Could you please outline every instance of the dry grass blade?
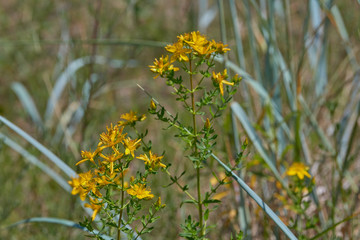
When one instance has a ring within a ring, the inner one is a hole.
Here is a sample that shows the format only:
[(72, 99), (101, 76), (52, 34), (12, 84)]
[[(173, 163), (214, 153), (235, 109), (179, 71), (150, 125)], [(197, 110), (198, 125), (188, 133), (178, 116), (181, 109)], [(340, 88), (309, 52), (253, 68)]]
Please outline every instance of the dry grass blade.
[(5, 118), (1, 116), (0, 117), (0, 121), (15, 132), (22, 137), (36, 148), (46, 156), (57, 166), (69, 177), (74, 177), (77, 175), (73, 169), (72, 169), (65, 163), (53, 153), (40, 143), (24, 131), (11, 122)]

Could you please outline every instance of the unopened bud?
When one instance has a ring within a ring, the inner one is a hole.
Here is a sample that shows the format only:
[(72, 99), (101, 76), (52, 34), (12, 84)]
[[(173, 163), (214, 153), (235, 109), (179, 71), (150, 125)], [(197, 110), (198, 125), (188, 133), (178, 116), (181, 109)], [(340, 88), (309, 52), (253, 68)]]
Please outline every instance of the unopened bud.
[(157, 206), (161, 206), (161, 198), (159, 197), (156, 203)]
[(204, 126), (206, 129), (210, 129), (211, 125), (210, 120), (207, 118)]
[(157, 207), (163, 208), (167, 205), (161, 203), (161, 199), (160, 196), (155, 204)]
[(156, 105), (153, 100), (151, 100), (150, 105), (150, 109), (152, 110), (156, 110)]
[(139, 117), (139, 121), (144, 121), (146, 119), (146, 115), (144, 114)]
[(241, 81), (242, 79), (242, 77), (241, 77), (237, 74), (234, 76), (232, 81), (236, 83)]

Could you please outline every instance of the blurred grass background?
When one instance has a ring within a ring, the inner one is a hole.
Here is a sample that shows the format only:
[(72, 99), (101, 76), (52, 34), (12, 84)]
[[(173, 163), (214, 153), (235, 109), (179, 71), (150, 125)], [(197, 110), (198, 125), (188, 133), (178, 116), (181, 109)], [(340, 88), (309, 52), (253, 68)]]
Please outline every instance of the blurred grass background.
[[(359, 211), (359, 156), (358, 131), (360, 108), (360, 70), (359, 66), (360, 30), (360, 5), (356, 0), (349, 1), (231, 0), (166, 1), (162, 0), (92, 1), (2, 1), (0, 3), (0, 114), (27, 132), (76, 171), (75, 163), (80, 159), (80, 151), (94, 148), (100, 133), (112, 122), (117, 122), (121, 114), (130, 110), (145, 114), (150, 100), (135, 84), (140, 84), (173, 113), (179, 109), (163, 81), (153, 79), (148, 67), (155, 58), (165, 53), (163, 46), (176, 40), (176, 36), (185, 32), (199, 30), (211, 38), (227, 43), (233, 51), (223, 60), (228, 68), (244, 77), (244, 83), (235, 98), (243, 110), (237, 122), (238, 132), (231, 125), (230, 111), (225, 113), (224, 121), (218, 123), (219, 139), (216, 152), (223, 160), (232, 159), (236, 151), (232, 137), (240, 135), (242, 140), (251, 133), (256, 133), (256, 138), (250, 140), (249, 154), (243, 165), (242, 177), (281, 217), (287, 225), (291, 215), (274, 194), (283, 192), (275, 184), (274, 172), (268, 168), (267, 157), (281, 174), (296, 159), (311, 165), (311, 174), (315, 176), (317, 189), (309, 217), (316, 216), (323, 219), (316, 229), (306, 232), (311, 236), (340, 220)], [(30, 217), (55, 217), (80, 222), (84, 213), (77, 198), (66, 192), (49, 177), (4, 142), (0, 142), (0, 225), (5, 226)], [(158, 179), (154, 179), (153, 191), (161, 196), (167, 207), (153, 232), (145, 239), (176, 239), (180, 229), (168, 223), (181, 222), (187, 212), (179, 207), (182, 197), (176, 187), (162, 188), (163, 184), (171, 182), (163, 175)], [(82, 231), (51, 224), (35, 223), (0, 230), (0, 239), (86, 239)], [(172, 172), (179, 174), (190, 166), (184, 160), (182, 151), (172, 133), (161, 131), (163, 127), (151, 118), (141, 126), (150, 130), (149, 137), (158, 152), (166, 151), (166, 162), (173, 165)], [(213, 222), (219, 230), (210, 235), (211, 239), (229, 239), (230, 234), (240, 230), (238, 188), (233, 184), (232, 193), (223, 198), (224, 204), (217, 211)], [(255, 239), (284, 239), (282, 235), (252, 201), (245, 196), (246, 202), (239, 205), (246, 208), (249, 216), (247, 233)], [(29, 143), (2, 124), (0, 133), (14, 141), (61, 175), (60, 170)], [(357, 239), (360, 235), (360, 217), (356, 217), (326, 234), (330, 237)], [(210, 169), (221, 172), (216, 163), (210, 162)], [(209, 175), (204, 175), (204, 181), (212, 177), (209, 169)], [(245, 125), (247, 119), (251, 123), (251, 127)], [(187, 177), (191, 183), (191, 172)]]

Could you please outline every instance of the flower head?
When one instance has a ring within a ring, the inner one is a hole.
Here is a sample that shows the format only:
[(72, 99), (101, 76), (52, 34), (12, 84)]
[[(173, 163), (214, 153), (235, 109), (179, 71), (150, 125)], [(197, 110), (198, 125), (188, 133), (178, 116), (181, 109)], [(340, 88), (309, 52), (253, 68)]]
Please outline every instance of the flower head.
[(171, 58), (172, 62), (176, 60), (188, 62), (189, 60), (189, 56), (188, 58), (187, 54), (191, 53), (191, 49), (188, 48), (184, 46), (183, 42), (179, 41), (171, 45), (166, 46), (165, 49), (169, 52), (173, 54), (173, 55)]
[(85, 207), (90, 208), (93, 210), (92, 219), (92, 221), (94, 221), (97, 214), (101, 209), (102, 205), (103, 205), (101, 200), (100, 202), (98, 199), (94, 199), (90, 198), (90, 204), (86, 203), (84, 205)]
[(110, 166), (110, 174), (112, 174), (113, 173), (114, 163), (116, 161), (123, 157), (124, 154), (119, 152), (115, 147), (113, 150), (113, 154), (105, 155), (101, 153), (100, 156), (105, 160), (101, 162), (103, 163), (101, 164), (109, 164)]
[(233, 86), (234, 84), (234, 83), (224, 80), (228, 78), (227, 72), (226, 68), (223, 72), (224, 73), (217, 73), (213, 72), (213, 76), (212, 78), (214, 82), (215, 83), (219, 85), (219, 87), (221, 95), (224, 95), (223, 84), (225, 84)]
[(136, 112), (131, 111), (128, 113), (123, 114), (119, 117), (124, 120), (126, 121), (120, 121), (119, 120), (118, 125), (122, 126), (127, 125), (131, 125), (138, 121), (142, 121), (146, 119), (146, 118), (145, 114), (141, 115), (136, 115)]
[(125, 155), (129, 155), (130, 153), (134, 158), (134, 151), (139, 147), (141, 139), (135, 139), (133, 140), (128, 137), (129, 138), (124, 139)]
[(154, 197), (154, 196), (151, 192), (150, 188), (147, 189), (144, 184), (139, 183), (137, 184), (131, 185), (131, 186), (127, 191), (127, 193), (139, 199), (150, 199)]
[(84, 162), (89, 160), (93, 163), (95, 164), (94, 158), (95, 158), (99, 151), (99, 148), (93, 152), (89, 151), (83, 151), (82, 150), (81, 155), (83, 159), (79, 161), (79, 162), (75, 164), (78, 165)]
[(296, 175), (300, 180), (304, 179), (304, 176), (311, 178), (311, 175), (308, 173), (309, 167), (305, 165), (304, 164), (299, 162), (296, 162), (292, 164), (286, 172), (286, 175), (291, 176), (292, 176)]
[(184, 43), (185, 41), (195, 52), (195, 54), (204, 55), (208, 55), (215, 51), (212, 47), (210, 43), (207, 39), (205, 35), (200, 34), (200, 32), (199, 31), (195, 32), (195, 31), (190, 33), (190, 38), (187, 40), (184, 39)]
[(185, 33), (182, 35), (177, 36), (178, 40), (178, 41), (183, 43), (187, 41), (190, 41), (191, 37), (191, 33)]
[(117, 125), (113, 126), (111, 123), (110, 127), (107, 127), (107, 132), (100, 134), (100, 142), (98, 146), (101, 150), (108, 147), (112, 147), (121, 142), (122, 142), (127, 133), (123, 134), (122, 134), (124, 127), (122, 127)]
[(230, 48), (226, 47), (229, 45), (224, 45), (223, 43), (219, 42), (215, 42), (215, 40), (211, 40), (213, 41), (211, 43), (212, 47), (216, 53), (222, 54), (228, 52), (226, 51), (230, 51)]
[(149, 156), (145, 154), (143, 154), (138, 157), (137, 158), (141, 160), (145, 161), (145, 165), (149, 168), (150, 171), (155, 170), (160, 167), (164, 168), (167, 166), (162, 163), (161, 162), (161, 158), (162, 160), (163, 156), (157, 156), (157, 155), (152, 153), (150, 149), (149, 154)]
[(96, 187), (96, 183), (93, 178), (93, 172), (89, 171), (85, 173), (79, 173), (79, 176), (76, 178), (72, 178), (72, 180), (68, 181), (69, 185), (73, 187), (73, 189), (71, 193), (73, 195), (79, 194), (80, 198), (84, 201), (88, 193), (91, 191), (98, 196), (101, 196), (101, 194)]
[(174, 67), (171, 63), (174, 61), (169, 61), (169, 56), (163, 56), (158, 59), (160, 60), (156, 59), (155, 60), (153, 64), (155, 65), (149, 65), (150, 71), (154, 72), (155, 73), (159, 73), (153, 78), (157, 78), (160, 74), (160, 76), (163, 76), (165, 72), (170, 71), (178, 71), (179, 69), (180, 68)]

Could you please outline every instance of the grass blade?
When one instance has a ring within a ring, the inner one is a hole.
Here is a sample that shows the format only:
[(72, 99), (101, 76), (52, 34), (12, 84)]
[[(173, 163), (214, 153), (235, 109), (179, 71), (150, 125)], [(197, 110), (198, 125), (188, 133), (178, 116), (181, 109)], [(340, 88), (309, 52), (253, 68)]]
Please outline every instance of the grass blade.
[(31, 96), (28, 92), (24, 85), (18, 82), (16, 82), (11, 84), (11, 87), (19, 99), (24, 108), (27, 112), (31, 118), (34, 123), (41, 129), (43, 128), (43, 122), (41, 118), (37, 108)]
[[(19, 225), (30, 223), (48, 223), (61, 225), (73, 228), (79, 229), (83, 231), (88, 232), (92, 234), (99, 234), (99, 231), (95, 230), (92, 232), (89, 231), (85, 228), (81, 226), (77, 223), (69, 220), (57, 218), (43, 217), (33, 217), (35, 218), (31, 218), (19, 221), (10, 225), (4, 228), (9, 228), (16, 227)], [(106, 235), (101, 234), (100, 236), (104, 239), (107, 240), (112, 240), (113, 238)], [(126, 237), (124, 234), (122, 237)]]
[(95, 64), (104, 65), (108, 64), (112, 67), (116, 68), (120, 68), (124, 66), (124, 61), (120, 60), (109, 60), (102, 56), (87, 56), (82, 58), (77, 59), (71, 62), (69, 65), (56, 81), (54, 87), (47, 104), (45, 115), (45, 119), (48, 120), (51, 118), (55, 109), (56, 105), (70, 78), (72, 76), (81, 68), (90, 63), (94, 61)]
[(264, 211), (277, 225), (284, 233), (288, 238), (292, 240), (296, 240), (297, 238), (296, 237), (290, 230), (280, 219), (271, 209), (247, 184), (238, 176), (225, 164), (218, 158), (213, 154), (210, 155), (224, 168), (226, 172), (231, 174), (231, 175), (238, 183), (241, 187)]
[(238, 60), (241, 68), (245, 70), (246, 70), (245, 58), (243, 49), (243, 45), (241, 40), (241, 36), (240, 27), (239, 21), (234, 0), (229, 0), (230, 9), (231, 17), (233, 23), (233, 27), (236, 45), (237, 55)]
[[(243, 77), (243, 81), (253, 88), (259, 95), (262, 99), (265, 102), (269, 103), (270, 106), (273, 112), (278, 123), (279, 123), (287, 137), (291, 139), (291, 135), (292, 135), (289, 128), (286, 124), (283, 118), (275, 104), (271, 99), (269, 95), (262, 85), (253, 79), (248, 73), (244, 71), (233, 63), (234, 62), (228, 61), (227, 62), (228, 67), (238, 74)], [(218, 59), (218, 61), (222, 61), (220, 60)]]
[(261, 70), (260, 65), (259, 58), (257, 53), (255, 44), (256, 42), (252, 24), (252, 16), (250, 7), (249, 2), (248, 0), (245, 0), (243, 1), (246, 9), (245, 11), (246, 15), (246, 24), (248, 32), (249, 37), (249, 41), (250, 49), (252, 60), (254, 66), (255, 76), (257, 81), (262, 82)]
[(75, 171), (71, 168), (53, 153), (40, 143), (24, 131), (0, 115), (0, 122), (4, 123), (7, 126), (18, 134), (31, 144), (46, 156), (68, 176), (71, 177), (76, 177), (76, 175)]
[[(250, 237), (251, 235), (251, 231), (250, 233), (251, 228), (249, 226), (249, 222), (250, 216), (247, 215), (245, 200), (243, 190), (239, 189), (239, 197), (235, 196), (238, 203), (239, 202), (240, 203), (238, 208), (239, 216), (239, 223), (241, 230), (245, 235), (245, 237)], [(241, 151), (240, 140), (239, 138), (236, 118), (232, 112), (231, 116), (232, 120), (232, 130), (235, 148), (237, 153), (238, 155)], [(241, 170), (238, 170), (237, 173), (239, 177), (243, 177), (242, 176)], [(242, 168), (240, 163), (237, 167), (240, 169)]]
[(17, 152), (21, 155), (27, 160), (31, 163), (39, 168), (56, 182), (66, 191), (71, 193), (72, 189), (65, 179), (58, 174), (49, 167), (34, 156), (24, 149), (19, 145), (8, 137), (0, 133), (0, 141), (2, 141), (11, 148)]
[(271, 170), (278, 181), (284, 186), (286, 186), (286, 185), (275, 165), (272, 159), (270, 158), (263, 145), (260, 138), (255, 131), (253, 127), (246, 114), (242, 108), (237, 102), (233, 102), (231, 105), (231, 109), (233, 114), (238, 118), (247, 134), (249, 138), (259, 153)]

